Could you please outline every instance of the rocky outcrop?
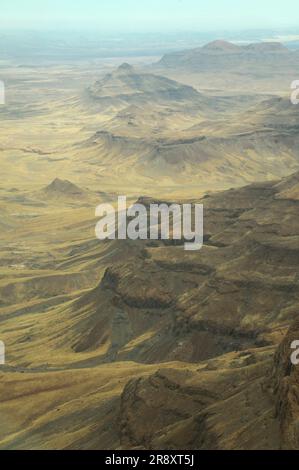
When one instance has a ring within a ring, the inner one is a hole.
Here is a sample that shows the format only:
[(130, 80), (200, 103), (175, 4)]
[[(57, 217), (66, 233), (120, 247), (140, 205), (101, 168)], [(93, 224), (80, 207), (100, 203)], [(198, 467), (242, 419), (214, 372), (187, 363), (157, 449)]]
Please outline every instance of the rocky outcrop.
[(271, 366), (269, 352), (249, 352), (227, 355), (218, 360), (208, 362), (205, 366), (201, 364), (198, 368), (174, 366), (170, 369), (162, 369), (147, 378), (134, 379), (127, 384), (121, 397), (120, 414), (121, 444), (124, 449), (174, 449), (199, 450), (242, 449), (274, 449), (279, 447), (279, 422), (274, 413), (274, 403), (265, 385), (265, 377)]
[(299, 341), (299, 320), (296, 320), (290, 328), (285, 338), (279, 347), (275, 355), (272, 376), (272, 383), (273, 389), (276, 399), (276, 413), (280, 422), (281, 438), (281, 446), (285, 449), (299, 450), (299, 365), (292, 364), (291, 359), (291, 355), (293, 351), (291, 348), (293, 341)]

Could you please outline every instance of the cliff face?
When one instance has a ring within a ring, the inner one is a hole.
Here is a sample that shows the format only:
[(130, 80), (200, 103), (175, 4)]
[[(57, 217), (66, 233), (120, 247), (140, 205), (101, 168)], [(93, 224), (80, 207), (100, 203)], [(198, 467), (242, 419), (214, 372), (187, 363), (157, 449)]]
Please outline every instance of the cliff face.
[(299, 338), (299, 320), (296, 320), (273, 355), (273, 348), (260, 348), (237, 353), (230, 353), (201, 364), (195, 369), (190, 366), (178, 366), (171, 369), (163, 368), (148, 377), (132, 379), (123, 390), (120, 402), (120, 440), (123, 448), (156, 448), (177, 449), (180, 445), (187, 449), (220, 449), (282, 449), (297, 450), (299, 446), (299, 367), (291, 364), (291, 343)]
[(299, 319), (297, 319), (290, 328), (285, 338), (279, 347), (275, 355), (272, 379), (273, 388), (276, 398), (276, 413), (280, 422), (281, 436), (281, 444), (284, 449), (299, 449), (299, 366), (293, 365), (291, 361), (291, 357), (292, 351), (291, 346), (292, 342), (299, 339)]
[(189, 365), (161, 369), (148, 377), (131, 380), (122, 392), (120, 408), (120, 440), (123, 448), (169, 449), (183, 448), (188, 450), (269, 449), (278, 449), (280, 445), (280, 424), (275, 412), (273, 398), (267, 385), (266, 377), (271, 369), (271, 349), (253, 350), (242, 353), (231, 353), (193, 368)]

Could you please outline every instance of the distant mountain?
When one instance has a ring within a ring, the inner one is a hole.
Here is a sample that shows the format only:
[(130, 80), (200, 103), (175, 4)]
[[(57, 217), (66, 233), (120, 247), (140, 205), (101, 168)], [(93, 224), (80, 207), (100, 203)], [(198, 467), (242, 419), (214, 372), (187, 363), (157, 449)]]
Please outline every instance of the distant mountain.
[(80, 188), (73, 183), (67, 180), (63, 180), (58, 178), (54, 179), (49, 185), (42, 189), (40, 193), (52, 198), (66, 197), (69, 198), (76, 198), (81, 197), (85, 195), (85, 191)]
[(115, 193), (108, 193), (101, 191), (93, 191), (80, 187), (68, 180), (63, 180), (59, 178), (55, 178), (51, 183), (38, 191), (32, 194), (33, 202), (37, 200), (41, 200), (45, 203), (64, 204), (73, 206), (74, 205), (78, 207), (83, 206), (85, 207), (91, 205), (93, 206), (98, 203), (111, 201), (111, 198), (115, 199)]
[(140, 137), (147, 141), (151, 138), (158, 138), (167, 134), (177, 135), (180, 130), (207, 119), (218, 118), (220, 113), (226, 113), (227, 107), (236, 104), (221, 97), (210, 97), (198, 91), (194, 88), (163, 76), (137, 70), (125, 62), (111, 73), (107, 74), (87, 89), (83, 96), (84, 106), (88, 108), (89, 112), (100, 113), (105, 110), (111, 118), (101, 125), (101, 131), (116, 136), (135, 139)]
[(67, 180), (63, 180), (59, 178), (55, 178), (51, 183), (33, 194), (33, 198), (45, 201), (45, 202), (64, 203), (68, 204), (72, 203), (77, 204), (81, 202), (81, 201), (85, 203), (89, 200), (90, 196), (89, 191), (80, 188), (75, 184)]
[(220, 40), (216, 40), (204, 45), (201, 49), (200, 47), (201, 51), (211, 53), (211, 52), (220, 53), (237, 53), (239, 54), (251, 52), (254, 53), (288, 53), (289, 51), (284, 45), (278, 42), (267, 42), (255, 43), (247, 45), (240, 46), (227, 41)]
[(287, 54), (292, 52), (286, 47), (282, 44), (278, 42), (262, 42), (260, 43), (255, 43), (251, 44), (241, 47), (242, 50), (251, 52), (264, 53), (282, 53)]
[(202, 51), (217, 52), (237, 53), (240, 51), (240, 47), (234, 44), (227, 41), (220, 40), (216, 40), (209, 43), (202, 47)]
[[(97, 166), (114, 164), (115, 174), (121, 169), (133, 177), (152, 177), (158, 180), (164, 177), (170, 178), (175, 183), (186, 184), (190, 181), (197, 186), (199, 191), (222, 189), (246, 184), (255, 181), (261, 181), (288, 175), (299, 168), (299, 107), (293, 106), (288, 98), (275, 97), (266, 100), (244, 111), (218, 123), (204, 120), (197, 125), (188, 127), (188, 115), (185, 121), (185, 129), (175, 132), (170, 129), (176, 124), (173, 115), (178, 119), (178, 113), (170, 115), (171, 121), (166, 135), (155, 135), (152, 123), (145, 122), (142, 113), (132, 109), (127, 113), (115, 117), (106, 128), (99, 131), (81, 144), (79, 159), (88, 159), (89, 163)], [(166, 118), (156, 113), (157, 118), (161, 120)]]
[(157, 65), (163, 67), (174, 68), (185, 67), (193, 69), (197, 69), (201, 71), (217, 68), (221, 66), (231, 71), (235, 68), (240, 66), (245, 67), (256, 65), (262, 67), (269, 63), (274, 64), (282, 64), (289, 65), (297, 63), (299, 54), (295, 51), (291, 51), (278, 42), (265, 42), (246, 45), (237, 45), (226, 41), (216, 40), (202, 47), (193, 49), (180, 51), (167, 54), (161, 59)]
[(149, 73), (138, 72), (131, 65), (124, 63), (114, 71), (105, 76), (88, 89), (90, 96), (94, 99), (108, 102), (109, 104), (123, 102), (129, 104), (139, 104), (145, 102), (165, 102), (196, 101), (203, 99), (202, 95), (193, 88), (182, 84), (164, 77)]

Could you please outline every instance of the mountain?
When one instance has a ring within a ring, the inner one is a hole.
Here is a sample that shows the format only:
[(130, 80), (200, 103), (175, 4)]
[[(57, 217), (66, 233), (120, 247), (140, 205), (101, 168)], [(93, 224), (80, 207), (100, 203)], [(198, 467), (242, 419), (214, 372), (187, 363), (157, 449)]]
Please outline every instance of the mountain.
[[(299, 168), (298, 139), (298, 107), (292, 105), (289, 99), (260, 94), (241, 95), (237, 93), (223, 94), (203, 93), (162, 76), (138, 70), (125, 63), (90, 87), (82, 105), (84, 112), (91, 112), (94, 117), (94, 132), (75, 146), (74, 166), (79, 167), (84, 161), (102, 175), (113, 180), (122, 180), (139, 182), (141, 187), (153, 180), (169, 182), (172, 186), (188, 187), (191, 182), (200, 191), (223, 189), (287, 175)], [(228, 53), (239, 56), (239, 50), (247, 50), (250, 46), (236, 46), (220, 40), (205, 46), (206, 54), (213, 50), (214, 57)], [(269, 50), (280, 49), (279, 45), (267, 43), (255, 47)], [(111, 172), (111, 162), (115, 167)]]
[(264, 54), (273, 53), (277, 53), (288, 54), (290, 53), (289, 49), (282, 44), (278, 42), (259, 42), (261, 43), (256, 43), (250, 44), (246, 46), (243, 46), (244, 50), (247, 51), (258, 53), (266, 53)]
[(240, 46), (226, 41), (217, 40), (198, 48), (170, 53), (164, 55), (157, 65), (162, 67), (177, 68), (185, 67), (203, 72), (203, 71), (223, 67), (232, 71), (241, 67), (245, 67), (244, 71), (255, 65), (264, 67), (271, 64), (276, 68), (278, 64), (291, 65), (295, 65), (298, 59), (298, 53), (289, 50), (280, 43), (270, 42), (252, 44)]
[(160, 61), (154, 64), (152, 71), (176, 79), (201, 89), (212, 90), (225, 93), (230, 89), (240, 94), (256, 92), (263, 93), (284, 94), (290, 90), (290, 83), (297, 75), (297, 67), (299, 56), (299, 51), (287, 49), (284, 45), (274, 42), (263, 42), (251, 44), (240, 45), (218, 40), (204, 46), (165, 54)]
[(215, 53), (224, 54), (232, 54), (237, 53), (239, 54), (252, 52), (253, 53), (288, 53), (289, 51), (284, 45), (278, 42), (267, 42), (255, 43), (247, 45), (240, 46), (227, 41), (220, 40), (216, 40), (207, 44), (200, 48), (201, 52)]
[[(128, 179), (143, 181), (150, 177), (160, 181), (166, 178), (174, 185), (190, 185), (190, 181), (200, 191), (224, 189), (266, 179), (274, 179), (295, 172), (299, 167), (299, 136), (298, 131), (299, 107), (293, 105), (288, 98), (272, 97), (246, 109), (232, 111), (227, 100), (227, 111), (215, 112), (218, 101), (214, 101), (214, 110), (202, 116), (201, 111), (206, 108), (198, 107), (198, 115), (185, 105), (166, 116), (164, 109), (157, 106), (147, 108), (148, 114), (138, 107), (125, 107), (123, 111), (119, 112), (88, 140), (81, 143), (77, 158), (79, 163), (83, 159), (96, 167), (108, 167), (113, 161), (114, 169), (112, 178), (124, 171)], [(154, 125), (155, 119), (159, 119), (159, 132)]]
[(236, 53), (240, 51), (240, 47), (236, 45), (227, 41), (220, 40), (216, 40), (209, 43), (202, 47), (202, 51), (205, 51), (218, 53)]
[(164, 102), (197, 101), (204, 98), (193, 88), (158, 75), (136, 71), (131, 65), (124, 63), (113, 72), (106, 75), (92, 86), (88, 89), (89, 95), (94, 99), (105, 103), (109, 100), (109, 104), (122, 102), (129, 104), (141, 104), (145, 102)]
[(59, 178), (55, 178), (50, 184), (41, 190), (41, 194), (43, 194), (48, 197), (53, 198), (65, 197), (68, 198), (80, 198), (85, 195), (85, 191), (83, 190), (73, 183), (67, 180), (63, 180)]

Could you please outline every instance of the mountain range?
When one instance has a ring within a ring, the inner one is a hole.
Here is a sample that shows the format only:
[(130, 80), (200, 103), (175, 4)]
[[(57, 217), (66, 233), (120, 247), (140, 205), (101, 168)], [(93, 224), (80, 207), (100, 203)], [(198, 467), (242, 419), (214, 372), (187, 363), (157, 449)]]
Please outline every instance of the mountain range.
[[(298, 107), (290, 103), (290, 84), (297, 74), (298, 53), (277, 43), (239, 44), (217, 41), (196, 49), (168, 54), (159, 61), (142, 57), (91, 61), (88, 49), (85, 61), (64, 61), (39, 62), (25, 66), (17, 59), (1, 62), (1, 71), (9, 86), (9, 106), (1, 107), (0, 257), (0, 339), (6, 346), (6, 364), (0, 366), (0, 449), (127, 449), (206, 450), (299, 449), (298, 417), (299, 413), (298, 367), (291, 362), (292, 342), (298, 339), (299, 277), (299, 160)], [(107, 202), (115, 208), (120, 195), (126, 195), (128, 204), (141, 203), (148, 209), (151, 202), (204, 205), (204, 246), (200, 251), (186, 252), (183, 240), (98, 240), (95, 234), (97, 205)]]

